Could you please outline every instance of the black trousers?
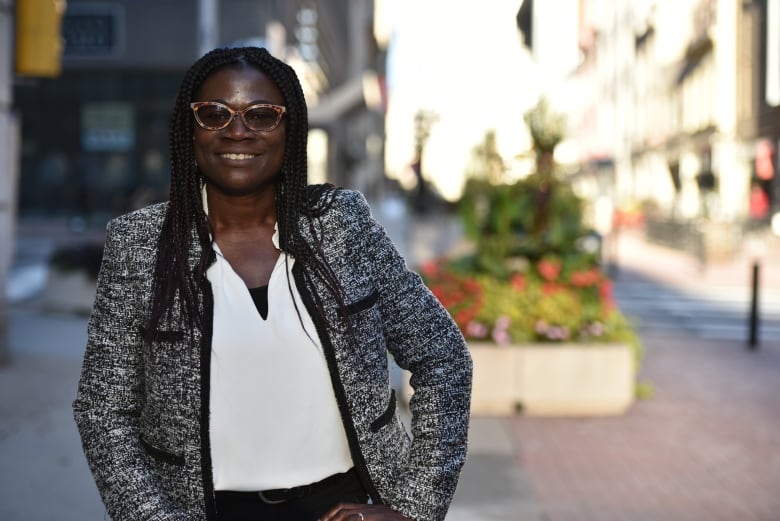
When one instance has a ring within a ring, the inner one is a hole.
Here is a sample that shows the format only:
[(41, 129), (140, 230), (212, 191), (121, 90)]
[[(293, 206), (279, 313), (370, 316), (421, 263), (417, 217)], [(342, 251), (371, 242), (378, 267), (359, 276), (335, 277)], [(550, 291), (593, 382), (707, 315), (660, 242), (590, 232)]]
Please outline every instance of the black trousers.
[(217, 520), (222, 521), (315, 521), (332, 507), (341, 502), (367, 503), (368, 497), (353, 469), (345, 473), (326, 479), (324, 485), (315, 484), (309, 487), (298, 497), (276, 503), (268, 503), (256, 492), (215, 491), (216, 500)]

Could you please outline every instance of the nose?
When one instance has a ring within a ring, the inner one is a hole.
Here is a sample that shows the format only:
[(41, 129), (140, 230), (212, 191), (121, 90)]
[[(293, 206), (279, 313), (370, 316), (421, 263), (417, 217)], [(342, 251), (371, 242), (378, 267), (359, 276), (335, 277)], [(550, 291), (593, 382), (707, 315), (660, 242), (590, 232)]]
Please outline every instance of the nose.
[(232, 134), (244, 135), (253, 132), (245, 123), (241, 114), (239, 113), (235, 113), (228, 124), (223, 130), (227, 133)]

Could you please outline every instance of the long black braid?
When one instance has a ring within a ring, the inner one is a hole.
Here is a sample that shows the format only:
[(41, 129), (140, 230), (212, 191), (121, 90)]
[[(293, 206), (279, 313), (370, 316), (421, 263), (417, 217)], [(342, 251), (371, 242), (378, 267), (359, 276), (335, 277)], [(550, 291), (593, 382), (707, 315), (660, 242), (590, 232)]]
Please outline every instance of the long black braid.
[[(174, 297), (178, 292), (181, 317), (191, 329), (203, 327), (198, 299), (200, 287), (213, 254), (208, 222), (201, 200), (202, 177), (195, 162), (192, 137), (195, 123), (190, 104), (198, 88), (215, 69), (226, 66), (247, 66), (256, 68), (268, 76), (280, 89), (287, 107), (286, 142), (283, 164), (276, 183), (277, 221), (281, 248), (307, 267), (309, 274), (317, 274), (335, 297), (340, 307), (344, 307), (340, 285), (323, 256), (319, 235), (314, 228), (312, 217), (325, 206), (332, 196), (332, 189), (321, 190), (316, 194), (307, 188), (307, 153), (308, 119), (306, 102), (296, 73), (290, 66), (270, 55), (265, 49), (253, 47), (216, 49), (206, 54), (191, 66), (183, 78), (171, 116), (169, 139), (171, 162), (171, 183), (167, 214), (162, 225), (152, 286), (152, 300), (150, 320), (146, 328), (146, 341), (153, 340), (161, 321), (173, 312)], [(199, 242), (201, 254), (195, 265), (190, 266), (189, 255), (194, 239)], [(315, 238), (313, 245), (303, 239), (301, 232), (302, 217), (307, 217), (309, 234)]]

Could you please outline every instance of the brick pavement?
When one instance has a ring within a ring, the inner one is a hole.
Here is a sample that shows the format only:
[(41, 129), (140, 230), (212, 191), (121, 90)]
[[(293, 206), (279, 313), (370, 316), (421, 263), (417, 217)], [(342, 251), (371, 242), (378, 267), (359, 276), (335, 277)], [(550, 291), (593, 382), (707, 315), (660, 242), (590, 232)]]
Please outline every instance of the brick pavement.
[(642, 373), (655, 384), (656, 397), (636, 403), (625, 416), (602, 419), (550, 419), (519, 417), (509, 420), (516, 443), (516, 458), (528, 477), (537, 500), (548, 521), (661, 521), (697, 521), (701, 520), (778, 521), (780, 513), (780, 349), (772, 348), (749, 354), (742, 345), (731, 342), (695, 343), (686, 337), (660, 336), (643, 339), (648, 350)]
[[(653, 382), (657, 394), (651, 399), (637, 402), (627, 414), (618, 418), (566, 419), (515, 417), (507, 420), (514, 438), (516, 460), (526, 473), (534, 496), (546, 521), (776, 521), (780, 520), (780, 339), (764, 339), (758, 351), (748, 352), (743, 342), (699, 340), (687, 334), (640, 332), (647, 352), (640, 376)], [(644, 244), (639, 236), (622, 238), (621, 263), (672, 284), (702, 291), (713, 285), (741, 287), (748, 258), (744, 252), (728, 263), (719, 263), (699, 272), (694, 260), (666, 249)], [(776, 251), (771, 249), (766, 279), (769, 290), (780, 289)]]

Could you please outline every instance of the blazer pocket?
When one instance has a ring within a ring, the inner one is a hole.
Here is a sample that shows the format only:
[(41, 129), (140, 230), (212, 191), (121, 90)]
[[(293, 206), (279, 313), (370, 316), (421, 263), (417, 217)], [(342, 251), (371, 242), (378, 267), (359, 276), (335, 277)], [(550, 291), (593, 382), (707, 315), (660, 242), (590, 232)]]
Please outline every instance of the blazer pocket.
[(353, 315), (370, 308), (376, 304), (379, 297), (379, 293), (375, 288), (369, 295), (353, 303), (346, 306), (345, 311), (341, 313), (348, 316)]
[(175, 454), (157, 447), (151, 444), (141, 437), (140, 442), (146, 453), (153, 458), (173, 465), (183, 466), (185, 462), (183, 455)]
[[(184, 338), (184, 332), (180, 330), (157, 330), (154, 335), (154, 341), (164, 343), (174, 343), (182, 341)], [(146, 336), (147, 329), (143, 327), (140, 327), (142, 337)]]
[(395, 390), (392, 390), (390, 396), (389, 402), (387, 407), (381, 416), (374, 420), (370, 426), (371, 433), (376, 433), (383, 427), (389, 423), (394, 416), (397, 407), (395, 394)]

